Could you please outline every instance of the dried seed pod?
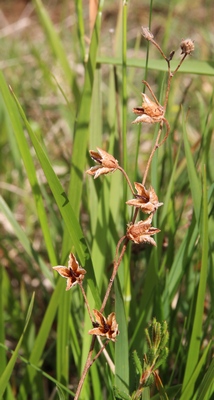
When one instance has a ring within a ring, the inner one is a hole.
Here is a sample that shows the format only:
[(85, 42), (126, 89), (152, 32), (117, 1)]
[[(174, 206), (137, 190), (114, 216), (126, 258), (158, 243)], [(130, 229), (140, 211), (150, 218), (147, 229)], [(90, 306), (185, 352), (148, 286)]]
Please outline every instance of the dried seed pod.
[(190, 53), (194, 51), (194, 42), (189, 38), (188, 38), (184, 40), (183, 39), (180, 45), (181, 50), (182, 50), (181, 54), (192, 54)]

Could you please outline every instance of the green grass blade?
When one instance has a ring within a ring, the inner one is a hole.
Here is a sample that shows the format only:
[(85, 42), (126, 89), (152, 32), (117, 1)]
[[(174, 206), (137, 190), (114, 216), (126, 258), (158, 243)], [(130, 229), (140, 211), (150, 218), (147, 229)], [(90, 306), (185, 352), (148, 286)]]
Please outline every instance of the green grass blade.
[[(214, 76), (214, 63), (208, 61), (194, 60), (187, 60), (182, 65), (180, 69), (179, 68), (179, 73), (183, 73), (187, 74), (188, 73), (200, 75), (207, 75)], [(155, 60), (149, 59), (148, 64), (148, 69), (151, 70), (167, 72), (167, 65), (165, 61), (161, 59), (159, 60)], [(97, 56), (97, 64), (111, 64), (115, 65), (122, 66), (122, 58), (115, 57)], [(127, 67), (141, 68), (146, 68), (146, 60), (142, 58), (143, 59), (138, 59), (134, 58), (130, 59), (127, 58)], [(171, 66), (173, 71), (177, 66), (177, 61), (171, 61)]]
[[(40, 374), (42, 375), (52, 382), (55, 383), (56, 386), (62, 389), (67, 393), (73, 396), (74, 396), (74, 393), (55, 379), (50, 375), (44, 371), (42, 369), (31, 363), (25, 358), (19, 355), (18, 355), (17, 359), (19, 359), (25, 364), (29, 366)], [(14, 351), (13, 351), (6, 346), (1, 343), (0, 344), (0, 349), (4, 349), (4, 350), (9, 352), (14, 355)]]
[(45, 174), (50, 187), (52, 191), (60, 211), (71, 236), (72, 243), (79, 258), (81, 262), (84, 266), (86, 245), (82, 244), (84, 241), (84, 237), (81, 228), (68, 199), (66, 194), (63, 189), (58, 178), (53, 170), (49, 160), (26, 118), (22, 108), (15, 95), (13, 94), (16, 103), (23, 120), (36, 152), (38, 158), (40, 162)]
[[(51, 329), (56, 312), (63, 293), (65, 281), (59, 279), (54, 291), (50, 300), (44, 316), (38, 333), (29, 358), (29, 362), (37, 366), (38, 364), (49, 336), (50, 330)], [(26, 377), (22, 383), (20, 387), (19, 395), (19, 399), (25, 398), (27, 389), (28, 391), (31, 388), (27, 384), (28, 379)], [(36, 373), (36, 370), (33, 370), (29, 367), (27, 367), (30, 385), (33, 385)]]
[[(3, 316), (4, 316), (3, 294), (3, 268), (0, 264), (0, 342), (3, 343), (5, 342), (5, 337), (4, 320)], [(0, 361), (1, 359), (0, 368), (0, 376), (1, 376), (6, 366), (6, 353), (5, 351), (1, 346), (0, 351)]]
[(102, 2), (100, 2), (99, 8), (91, 40), (88, 62), (86, 64), (85, 81), (82, 95), (79, 110), (76, 121), (74, 133), (74, 137), (72, 157), (72, 163), (69, 194), (70, 203), (78, 216), (79, 212), (83, 182), (83, 173), (86, 161), (86, 153), (89, 135), (89, 131), (90, 115), (92, 96), (94, 77), (96, 65), (96, 56), (99, 42), (102, 11)]
[[(80, 215), (79, 214), (83, 184), (83, 174), (86, 162), (86, 154), (88, 142), (91, 111), (91, 106), (93, 87), (96, 64), (96, 57), (99, 41), (101, 21), (102, 11), (102, 2), (100, 2), (97, 17), (92, 35), (88, 59), (85, 70), (85, 80), (76, 120), (74, 130), (74, 137), (72, 153), (70, 182), (68, 196), (71, 205), (76, 215)], [(63, 239), (63, 250), (69, 246), (70, 246), (70, 239), (68, 236), (68, 231), (65, 229)]]
[(84, 27), (83, 10), (83, 4), (81, 0), (75, 0), (76, 7), (76, 11), (78, 23), (78, 34), (80, 47), (81, 53), (82, 62), (86, 61), (85, 60), (85, 31)]
[(118, 390), (128, 394), (129, 390), (129, 361), (128, 340), (127, 323), (124, 305), (123, 297), (118, 276), (116, 276), (114, 287), (115, 287), (116, 300), (115, 305), (116, 317), (119, 328), (120, 333), (115, 344), (115, 385)]
[(193, 200), (193, 205), (196, 217), (198, 224), (199, 224), (200, 217), (201, 203), (201, 196), (202, 190), (201, 185), (198, 178), (198, 174), (196, 170), (195, 164), (193, 159), (190, 147), (187, 136), (185, 118), (183, 112), (183, 135), (184, 145), (187, 163), (187, 167), (191, 192)]
[(39, 265), (42, 272), (52, 284), (54, 286), (53, 274), (50, 271), (47, 266), (42, 259), (33, 248), (28, 238), (23, 230), (17, 222), (13, 214), (4, 200), (0, 195), (0, 208), (3, 213), (6, 217), (7, 219), (10, 223), (13, 229), (16, 236), (29, 256), (33, 258), (37, 263)]
[(205, 374), (203, 379), (199, 387), (199, 390), (196, 399), (199, 400), (208, 400), (212, 397), (207, 398), (206, 396), (209, 392), (211, 396), (214, 392), (214, 359), (212, 359), (211, 363), (208, 369)]
[[(184, 378), (183, 383), (183, 390), (188, 384), (190, 379), (197, 365), (200, 350), (202, 330), (203, 320), (204, 302), (205, 298), (207, 277), (208, 259), (208, 242), (209, 244), (208, 235), (208, 211), (207, 192), (206, 175), (206, 171), (204, 167), (203, 182), (203, 211), (202, 238), (202, 258), (201, 265), (200, 278), (197, 297), (193, 325), (192, 333), (189, 348)], [(193, 383), (189, 389), (189, 398), (193, 394), (194, 386), (195, 382), (191, 382)]]
[(15, 365), (18, 355), (19, 350), (21, 346), (29, 321), (32, 313), (34, 301), (35, 293), (33, 293), (28, 309), (26, 318), (24, 328), (14, 352), (12, 356), (3, 373), (0, 378), (0, 398), (3, 398), (3, 395), (7, 386)]
[(0, 105), (1, 113), (0, 111), (1, 127), (1, 139), (0, 144), (2, 147), (2, 140), (4, 136), (4, 131), (7, 132), (7, 139), (10, 147), (11, 153), (15, 168), (19, 173), (21, 177), (22, 171), (22, 165), (19, 148), (18, 149), (17, 143), (14, 139), (14, 135), (13, 130), (11, 124), (10, 118), (7, 112), (7, 108), (4, 99), (3, 92), (6, 88), (7, 95), (9, 92), (7, 86), (6, 87), (5, 82), (4, 78), (2, 84), (2, 74), (0, 70), (0, 88), (1, 86), (0, 95)]
[(56, 58), (57, 62), (59, 62), (61, 66), (68, 81), (69, 86), (72, 88), (72, 92), (75, 96), (77, 102), (78, 101), (79, 95), (79, 90), (76, 83), (76, 79), (74, 79), (74, 75), (70, 67), (66, 53), (64, 49), (61, 41), (56, 31), (48, 14), (45, 9), (41, 0), (33, 0), (34, 5), (42, 25), (44, 29), (51, 49)]
[(70, 312), (71, 298), (71, 292), (68, 293), (64, 290), (61, 295), (61, 300), (59, 304), (57, 324), (57, 360), (56, 367), (57, 377), (58, 381), (63, 383), (64, 385), (68, 385), (69, 373), (69, 364), (68, 359), (69, 359), (68, 355), (69, 351), (68, 345), (69, 331), (69, 316)]
[[(197, 239), (198, 235), (198, 229), (196, 225), (195, 219), (193, 218), (190, 226), (180, 246), (177, 251), (176, 256), (175, 254), (174, 260), (168, 275), (166, 279), (166, 283), (162, 297), (163, 297), (163, 304), (170, 304), (175, 294), (179, 284), (184, 274), (189, 260), (194, 250), (195, 243)], [(168, 318), (168, 313), (166, 310), (165, 318)]]
[(25, 166), (29, 181), (31, 185), (39, 219), (44, 237), (45, 242), (49, 257), (51, 263), (56, 264), (57, 260), (56, 259), (49, 228), (40, 188), (37, 178), (36, 174), (35, 169), (29, 147), (22, 128), (19, 115), (16, 107), (12, 99), (6, 83), (2, 73), (0, 71), (0, 86), (1, 90), (10, 119), (13, 129), (14, 134)]
[[(123, 167), (126, 171), (127, 169), (127, 9), (128, 5), (126, 1), (123, 2), (122, 17), (122, 132), (123, 154)], [(127, 189), (125, 189), (124, 195), (126, 196)], [(126, 185), (125, 188), (127, 187)]]
[[(212, 342), (210, 342), (205, 349), (202, 356), (197, 365), (186, 387), (182, 393), (180, 400), (192, 399), (193, 394), (193, 389), (198, 378), (203, 368), (204, 369), (205, 368), (206, 360), (208, 353), (211, 347)], [(208, 384), (212, 382), (210, 382), (210, 378), (208, 375), (209, 379), (207, 381)], [(209, 386), (205, 388), (208, 390)], [(205, 389), (204, 387), (203, 385), (203, 389)], [(204, 396), (203, 399), (204, 400)]]

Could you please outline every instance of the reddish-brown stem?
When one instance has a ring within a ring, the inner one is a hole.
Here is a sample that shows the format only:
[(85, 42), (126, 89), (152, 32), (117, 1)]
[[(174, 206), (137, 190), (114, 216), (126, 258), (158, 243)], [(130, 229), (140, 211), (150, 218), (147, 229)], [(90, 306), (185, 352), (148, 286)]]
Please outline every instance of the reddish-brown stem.
[[(90, 348), (86, 362), (81, 378), (79, 382), (77, 390), (75, 395), (74, 400), (77, 400), (79, 397), (84, 381), (88, 371), (92, 364), (99, 356), (104, 349), (107, 343), (100, 350), (93, 360), (91, 360), (92, 354), (94, 348), (96, 336), (93, 336)], [(113, 283), (123, 256), (126, 250), (127, 244), (129, 240), (126, 238), (125, 242), (122, 249), (119, 257), (117, 261), (115, 259), (112, 275), (110, 279), (109, 283), (100, 311), (102, 313), (104, 309), (108, 299)]]
[(105, 349), (110, 340), (108, 338), (104, 344), (92, 360), (91, 359), (95, 344), (96, 338), (95, 334), (92, 339), (91, 345), (90, 348), (86, 362), (81, 378), (78, 385), (74, 399), (74, 400), (78, 400), (78, 399), (80, 395), (83, 384), (86, 376), (89, 369), (96, 360)]
[(146, 85), (150, 92), (156, 103), (156, 104), (160, 106), (160, 104), (157, 99), (151, 87), (148, 83), (147, 81), (143, 80), (142, 79), (142, 83), (144, 83)]
[(107, 288), (104, 299), (103, 300), (100, 311), (102, 313), (106, 305), (109, 295), (111, 291), (112, 286), (116, 275), (120, 264), (122, 260), (124, 254), (126, 250), (127, 246), (129, 240), (126, 238), (120, 254), (118, 260), (115, 260), (114, 263), (113, 271)]
[(125, 177), (125, 179), (126, 179), (131, 191), (134, 196), (135, 196), (135, 193), (132, 187), (131, 183), (127, 174), (124, 169), (120, 166), (119, 165), (117, 169), (121, 171)]
[(172, 76), (170, 66), (170, 62), (171, 61), (167, 60), (168, 70), (168, 75), (167, 86), (165, 96), (164, 107), (165, 112), (166, 110), (166, 109), (168, 102), (170, 88)]
[(86, 295), (86, 294), (82, 285), (82, 282), (79, 282), (79, 286), (82, 292), (84, 298), (88, 313), (89, 313), (89, 316), (92, 323), (94, 322), (94, 320), (91, 313), (88, 301)]
[(144, 186), (147, 178), (147, 177), (151, 162), (155, 152), (158, 149), (159, 145), (159, 140), (162, 132), (163, 122), (161, 122), (157, 137), (155, 143), (155, 144), (152, 150), (146, 166), (146, 168), (143, 179), (142, 183)]
[(152, 38), (148, 39), (152, 42), (159, 51), (165, 60), (167, 61), (168, 59), (165, 55), (158, 43)]
[(167, 131), (164, 138), (158, 145), (159, 148), (164, 142), (165, 142), (169, 135), (170, 131), (170, 126), (168, 121), (164, 118), (163, 117), (163, 121), (166, 125)]
[(93, 336), (92, 339), (90, 349), (88, 355), (83, 372), (77, 388), (76, 393), (74, 399), (74, 400), (78, 400), (80, 395), (83, 384), (86, 376), (89, 369), (92, 364), (92, 362), (91, 360), (93, 351), (96, 338), (96, 336)]
[(188, 53), (185, 53), (180, 61), (178, 65), (174, 71), (173, 73), (172, 71), (172, 76), (174, 76), (182, 64), (186, 57), (187, 57)]
[(180, 61), (178, 65), (174, 71), (175, 72), (171, 72), (170, 66), (170, 62), (167, 58), (168, 70), (168, 79), (166, 92), (165, 97), (164, 107), (165, 111), (168, 103), (169, 94), (171, 83), (171, 81), (173, 77), (176, 73), (185, 59), (187, 55), (186, 52)]
[(95, 356), (91, 362), (90, 366), (92, 365), (104, 350), (109, 342), (111, 340), (107, 339), (103, 346), (101, 348)]
[[(104, 349), (103, 352), (103, 354), (113, 374), (115, 373), (115, 366), (106, 349)], [(102, 347), (103, 343), (102, 344), (101, 337), (99, 336), (97, 336), (97, 339), (101, 347)]]
[(121, 238), (118, 242), (116, 248), (115, 257), (115, 259), (114, 264), (118, 258), (119, 248), (122, 242), (126, 237), (127, 236), (125, 236), (121, 237)]

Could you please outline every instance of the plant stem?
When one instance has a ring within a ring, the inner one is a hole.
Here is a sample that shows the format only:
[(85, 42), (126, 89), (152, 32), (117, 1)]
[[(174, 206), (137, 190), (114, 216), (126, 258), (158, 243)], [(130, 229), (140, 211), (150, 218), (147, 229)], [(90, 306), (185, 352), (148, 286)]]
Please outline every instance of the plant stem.
[[(111, 289), (116, 275), (120, 264), (122, 260), (124, 254), (126, 250), (129, 240), (126, 238), (122, 249), (118, 259), (117, 262), (115, 259), (114, 264), (113, 271), (107, 288), (101, 307), (100, 312), (102, 313), (106, 305)], [(121, 241), (122, 240), (118, 241), (121, 242)]]
[(86, 295), (86, 294), (83, 287), (82, 282), (79, 282), (79, 285), (83, 295), (87, 309), (87, 310), (89, 314), (90, 319), (93, 324), (94, 320), (91, 313), (88, 301)]
[(142, 183), (144, 186), (147, 178), (147, 177), (151, 162), (155, 152), (158, 149), (159, 145), (159, 140), (162, 132), (163, 122), (161, 122), (157, 137), (155, 143), (155, 144), (153, 148), (149, 157), (149, 159), (147, 163), (146, 168), (143, 179)]
[(131, 183), (127, 174), (123, 168), (119, 166), (117, 169), (121, 171), (125, 177), (125, 179), (126, 179), (131, 191), (134, 196), (135, 196), (135, 193), (132, 187)]
[(160, 106), (160, 104), (157, 99), (151, 87), (147, 81), (143, 80), (142, 79), (142, 83), (144, 83), (146, 85), (154, 99), (156, 103), (156, 104)]
[(78, 400), (80, 395), (83, 384), (86, 376), (89, 369), (92, 364), (92, 363), (91, 359), (94, 348), (96, 337), (97, 336), (93, 336), (92, 339), (90, 349), (88, 355), (83, 372), (77, 388), (76, 393), (74, 399), (74, 400)]

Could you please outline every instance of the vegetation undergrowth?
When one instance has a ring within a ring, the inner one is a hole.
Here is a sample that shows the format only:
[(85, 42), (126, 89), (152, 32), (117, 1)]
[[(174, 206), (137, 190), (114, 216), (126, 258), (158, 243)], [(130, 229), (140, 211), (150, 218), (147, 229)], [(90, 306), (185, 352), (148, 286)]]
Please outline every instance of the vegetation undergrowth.
[[(161, 9), (152, 1), (146, 6), (143, 24), (142, 35), (136, 21), (142, 6), (141, 2), (118, 2), (118, 9), (112, 10), (108, 2), (100, 1), (98, 7), (91, 1), (88, 16), (83, 2), (56, 4), (52, 20), (42, 0), (34, 0), (27, 5), (20, 21), (25, 24), (31, 23), (32, 41), (25, 35), (3, 40), (6, 31), (2, 30), (2, 53), (0, 78), (1, 122), (1, 181), (0, 212), (1, 224), (0, 305), (0, 398), (9, 399), (77, 398), (84, 399), (211, 399), (214, 392), (213, 332), (214, 278), (212, 239), (214, 229), (213, 212), (214, 179), (212, 166), (213, 142), (213, 67), (210, 54), (205, 52), (206, 62), (201, 58), (198, 49), (202, 37), (209, 41), (208, 35), (202, 30), (192, 34), (184, 22), (181, 34), (178, 22), (180, 11), (174, 1)], [(113, 17), (109, 26), (107, 11)], [(92, 168), (89, 154), (96, 164)], [(67, 279), (58, 278), (57, 272)], [(134, 30), (130, 35), (130, 24)]]

